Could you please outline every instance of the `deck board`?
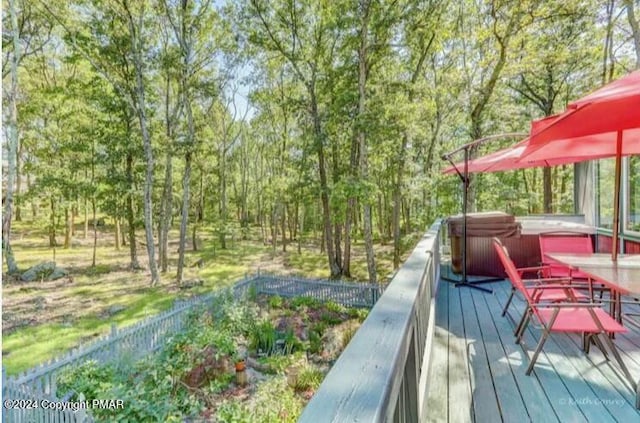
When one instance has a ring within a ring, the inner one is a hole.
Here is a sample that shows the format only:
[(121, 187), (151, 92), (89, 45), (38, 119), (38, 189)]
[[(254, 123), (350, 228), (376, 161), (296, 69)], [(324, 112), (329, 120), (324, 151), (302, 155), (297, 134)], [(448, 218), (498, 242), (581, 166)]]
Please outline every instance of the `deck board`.
[(432, 343), (432, 351), (430, 363), (428, 391), (426, 403), (426, 409), (429, 410), (426, 416), (427, 422), (448, 422), (448, 394), (449, 390), (448, 375), (448, 349), (449, 345), (448, 318), (448, 301), (449, 289), (445, 284), (439, 284), (435, 304), (436, 308), (435, 315), (436, 322)]
[[(501, 421), (502, 419), (499, 405), (494, 391), (495, 389), (489, 365), (489, 359), (484, 342), (470, 342), (469, 349), (469, 361), (471, 376), (470, 385), (472, 396), (472, 408), (474, 415), (475, 421)], [(476, 340), (482, 340), (478, 317), (475, 307), (468, 307), (463, 314), (463, 319), (467, 337)], [(467, 289), (460, 290), (461, 301), (465, 304), (471, 304), (472, 300), (472, 295), (471, 290)]]
[[(525, 371), (540, 335), (539, 329), (531, 327), (526, 331), (524, 347), (515, 344), (512, 332), (525, 304), (516, 299), (510, 309), (511, 318), (500, 316), (501, 311), (509, 295), (510, 285), (508, 281), (485, 285), (494, 289), (492, 294), (468, 288), (456, 288), (453, 284), (441, 281), (436, 299), (436, 327), (434, 331), (434, 348), (430, 365), (430, 379), (426, 403), (426, 421), (448, 422), (473, 421), (477, 422), (520, 421), (545, 422), (553, 421), (570, 422), (617, 422), (640, 421), (640, 412), (634, 408), (634, 396), (621, 377), (622, 373), (613, 359), (609, 363), (595, 345), (588, 356), (580, 350), (580, 337), (554, 334), (548, 339), (531, 376), (526, 376)], [(640, 379), (640, 329), (629, 325), (629, 333), (618, 335), (614, 341), (633, 376)]]
[(497, 302), (496, 295), (483, 295), (481, 299), (484, 303), (486, 310), (491, 310), (490, 315), (493, 321), (498, 336), (502, 345), (512, 373), (519, 388), (519, 392), (522, 396), (522, 400), (529, 416), (534, 421), (549, 421), (547, 422), (559, 421), (555, 411), (551, 404), (547, 395), (538, 380), (528, 376), (522, 371), (523, 363), (527, 361), (522, 348), (513, 341), (513, 326), (509, 320), (502, 317), (499, 313), (495, 313), (495, 310), (502, 310), (504, 305)]
[[(460, 290), (449, 291), (449, 300), (448, 305), (449, 317), (449, 395), (448, 399), (449, 405), (449, 420), (463, 423), (473, 421), (473, 414), (472, 409), (458, 406), (458, 404), (471, 404), (471, 392), (468, 356), (467, 352), (469, 339), (465, 335), (465, 328), (462, 316), (467, 313), (467, 309), (462, 310), (460, 294)], [(459, 318), (451, 318), (452, 314)]]

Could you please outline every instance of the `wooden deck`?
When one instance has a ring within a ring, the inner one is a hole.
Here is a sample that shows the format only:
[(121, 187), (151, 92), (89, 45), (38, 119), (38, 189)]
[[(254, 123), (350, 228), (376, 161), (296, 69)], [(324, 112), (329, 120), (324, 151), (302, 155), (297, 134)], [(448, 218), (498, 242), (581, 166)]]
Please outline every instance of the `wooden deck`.
[[(531, 376), (526, 376), (525, 371), (540, 334), (537, 328), (530, 326), (524, 339), (526, 344), (524, 348), (514, 342), (513, 331), (524, 306), (523, 301), (516, 299), (510, 308), (511, 316), (501, 317), (501, 311), (510, 293), (510, 283), (506, 281), (482, 285), (494, 289), (492, 294), (469, 288), (456, 288), (454, 284), (440, 280), (436, 301), (436, 322), (426, 404), (427, 421), (440, 422), (563, 422), (640, 422), (640, 412), (634, 408), (635, 397), (612, 357), (609, 363), (598, 348), (592, 347), (588, 356), (581, 351), (579, 337), (553, 334), (547, 342)], [(640, 330), (629, 325), (629, 333), (618, 335), (614, 341), (633, 376), (640, 379)]]

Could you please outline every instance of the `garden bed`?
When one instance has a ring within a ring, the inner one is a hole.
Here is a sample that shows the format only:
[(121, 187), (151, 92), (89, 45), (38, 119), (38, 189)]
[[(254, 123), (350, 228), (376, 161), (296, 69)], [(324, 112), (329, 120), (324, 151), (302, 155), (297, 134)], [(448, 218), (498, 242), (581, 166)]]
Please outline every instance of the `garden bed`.
[(98, 421), (186, 421), (255, 422), (295, 422), (305, 405), (312, 396), (326, 374), (366, 316), (368, 310), (346, 308), (331, 302), (322, 304), (311, 298), (301, 297), (291, 299), (250, 295), (250, 299), (238, 302), (231, 297), (220, 298), (209, 308), (200, 308), (189, 315), (185, 331), (171, 338), (162, 350), (156, 354), (135, 362), (122, 356), (117, 363), (101, 365), (91, 361), (61, 373), (58, 383), (58, 396), (71, 394), (70, 400), (77, 400), (81, 394), (87, 399), (118, 399), (124, 402), (124, 409), (92, 409), (92, 414)]

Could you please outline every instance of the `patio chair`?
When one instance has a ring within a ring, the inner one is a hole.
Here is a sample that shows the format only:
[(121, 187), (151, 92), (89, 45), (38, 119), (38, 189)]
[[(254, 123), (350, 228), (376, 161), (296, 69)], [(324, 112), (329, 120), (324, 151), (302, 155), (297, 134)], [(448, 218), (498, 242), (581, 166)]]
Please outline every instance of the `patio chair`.
[[(545, 274), (546, 266), (536, 266), (538, 267), (516, 268), (518, 276), (533, 299), (537, 302), (556, 302), (568, 300), (567, 298), (578, 301), (588, 301), (589, 297), (570, 287), (572, 280), (569, 276), (553, 278), (548, 277), (546, 278), (540, 277)], [(511, 292), (501, 314), (504, 318), (517, 291), (516, 287), (512, 282)], [(527, 311), (524, 312), (515, 330), (514, 335), (518, 335)], [(522, 279), (523, 275), (527, 273), (538, 273), (538, 279)], [(540, 286), (554, 283), (559, 287), (547, 289), (539, 289)], [(505, 247), (505, 252), (508, 257), (508, 253)]]
[[(618, 363), (624, 374), (635, 391), (636, 385), (614, 344), (608, 334), (627, 332), (626, 328), (619, 323), (602, 309), (599, 304), (578, 302), (572, 296), (571, 287), (567, 285), (552, 284), (535, 286), (535, 290), (527, 289), (506, 249), (498, 239), (493, 238), (494, 247), (500, 259), (511, 282), (527, 301), (527, 310), (525, 314), (525, 318), (517, 338), (516, 342), (521, 343), (521, 339), (528, 324), (532, 317), (539, 323), (542, 330), (542, 334), (525, 373), (529, 376), (548, 337), (552, 333), (575, 333), (583, 335), (583, 350), (588, 353), (591, 340), (600, 348), (608, 360), (608, 356), (604, 345), (606, 344)], [(535, 295), (541, 290), (561, 289), (565, 290), (567, 299), (562, 302), (544, 302), (537, 301)]]
[[(589, 290), (589, 297), (593, 299), (593, 284), (588, 275), (578, 270), (571, 269), (564, 265), (550, 260), (546, 256), (547, 253), (563, 253), (594, 254), (594, 248), (590, 236), (585, 234), (549, 233), (539, 234), (539, 243), (544, 276), (548, 278), (557, 278), (570, 277), (575, 287)], [(602, 292), (606, 290), (603, 285), (597, 283), (596, 287), (600, 294), (600, 298), (602, 298)]]

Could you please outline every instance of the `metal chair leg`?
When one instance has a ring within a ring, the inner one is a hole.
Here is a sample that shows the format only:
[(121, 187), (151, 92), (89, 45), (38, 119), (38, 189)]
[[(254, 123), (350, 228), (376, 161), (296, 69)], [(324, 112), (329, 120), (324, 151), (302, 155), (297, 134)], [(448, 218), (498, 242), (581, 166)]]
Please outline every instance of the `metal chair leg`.
[(538, 345), (533, 355), (530, 360), (530, 363), (526, 371), (526, 375), (530, 375), (536, 362), (539, 355), (547, 339), (550, 334), (550, 328), (552, 328), (555, 321), (557, 317), (559, 312), (559, 308), (556, 308), (553, 313), (550, 320), (546, 325), (542, 323), (542, 329), (543, 333), (538, 343)]
[(539, 341), (536, 349), (534, 353), (530, 359), (530, 362), (528, 367), (526, 371), (526, 375), (530, 375), (536, 362), (539, 355), (549, 335), (549, 333), (545, 328), (543, 333)]
[(528, 308), (523, 316), (523, 317), (515, 335), (516, 337), (515, 343), (520, 344), (525, 331), (529, 323), (531, 315), (531, 311)]
[(501, 316), (504, 317), (510, 304), (511, 304), (513, 298), (516, 290), (515, 287), (512, 286), (511, 293), (503, 309)]

